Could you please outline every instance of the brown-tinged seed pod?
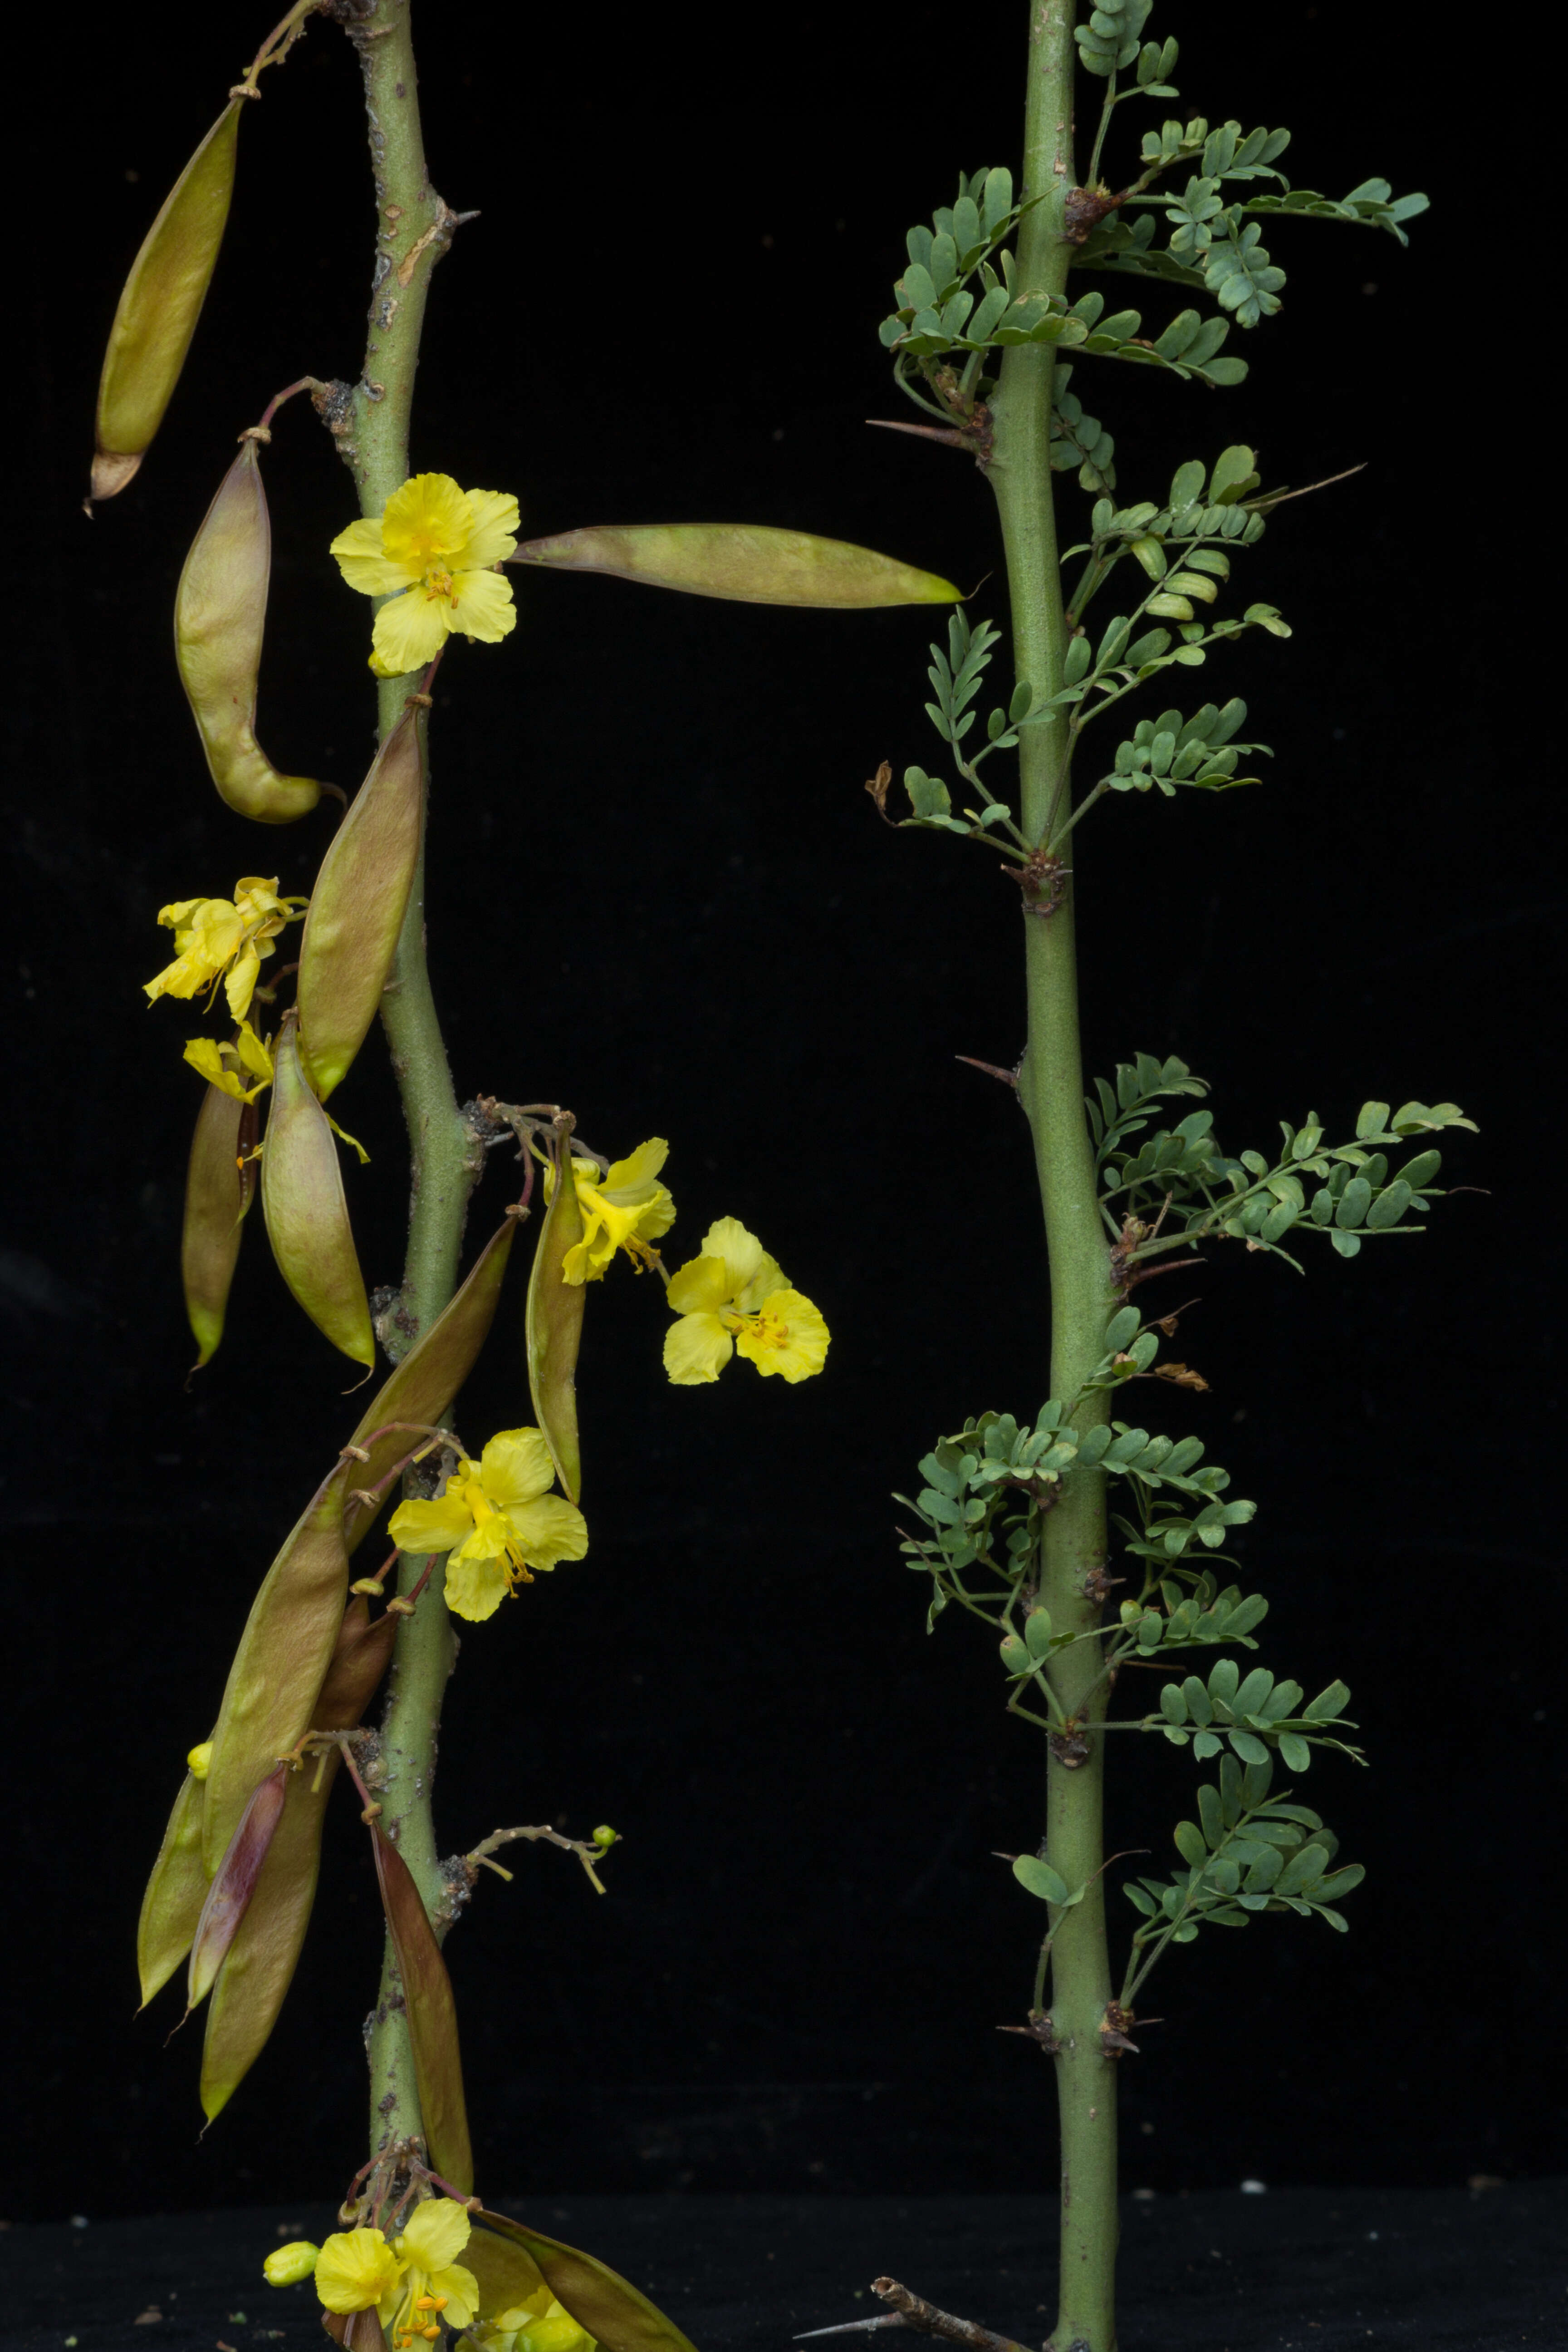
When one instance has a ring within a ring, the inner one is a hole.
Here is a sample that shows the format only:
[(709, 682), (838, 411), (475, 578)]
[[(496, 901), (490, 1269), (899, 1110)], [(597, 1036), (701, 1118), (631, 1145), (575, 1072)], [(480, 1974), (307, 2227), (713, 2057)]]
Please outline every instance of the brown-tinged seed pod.
[(713, 524), (590, 527), (522, 543), (509, 563), (602, 572), (672, 590), (721, 599), (779, 605), (841, 609), (960, 602), (963, 592), (945, 580), (857, 545), (767, 526)]
[(187, 1957), (210, 1885), (202, 1854), (202, 1831), (205, 1783), (188, 1772), (177, 1797), (144, 1895), (138, 1926), (137, 1956), (142, 2006), (150, 2002)]
[(416, 710), (409, 709), (388, 735), (321, 861), (300, 940), (297, 989), (301, 1051), (317, 1098), (324, 1102), (349, 1069), (378, 1011), (394, 960), (420, 855), (424, 803), (423, 759)]
[(568, 1499), (574, 1504), (580, 1500), (581, 1476), (580, 1442), (574, 1382), (586, 1298), (587, 1284), (569, 1285), (562, 1270), (567, 1252), (584, 1239), (584, 1226), (576, 1184), (572, 1177), (569, 1139), (574, 1122), (565, 1114), (556, 1124), (557, 1176), (535, 1249), (525, 1307), (525, 1340), (529, 1382), (535, 1417)]
[[(338, 1749), (310, 1757), (289, 1778), (283, 1809), (250, 1901), (212, 1987), (203, 2049), (200, 2092), (204, 2111), (209, 2122), (220, 2112), (265, 2046), (291, 1982), (309, 1923), (319, 1871), (323, 1816), (341, 1759)], [(356, 1728), (389, 1663), (399, 1620), (392, 1613), (370, 1620), (366, 1600), (356, 1594), (343, 1616), (327, 1675), (312, 1712), (312, 1729)]]
[(285, 1013), (274, 1049), (274, 1082), (262, 1160), (261, 1193), (264, 1216), (275, 1259), (292, 1295), (324, 1335), (353, 1360), (368, 1368), (374, 1363), (375, 1343), (363, 1282), (356, 1255), (342, 1179), (337, 1143), (328, 1117), (310, 1087), (300, 1060), (295, 1009)]
[(596, 2258), (518, 2221), (482, 2209), (473, 2214), (473, 2227), (462, 2258), (479, 2282), (483, 2309), (498, 2308), (488, 2289), (490, 2282), (506, 2288), (520, 2273), (506, 2257), (515, 2252), (525, 2255), (566, 2312), (608, 2352), (695, 2352), (688, 2337), (645, 2294)]
[(257, 1784), (309, 1729), (342, 1624), (347, 1596), (349, 1563), (342, 1528), (349, 1463), (340, 1463), (313, 1496), (269, 1570), (254, 1601), (227, 1677), (208, 1767), (203, 1820), (204, 1864), (214, 1874)]
[(130, 483), (161, 424), (180, 373), (217, 259), (234, 185), (240, 100), (231, 100), (181, 174), (143, 240), (121, 293), (112, 323), (99, 390), (91, 494), (96, 500), (111, 498)]
[(209, 1083), (197, 1118), (187, 1171), (182, 1244), (182, 1272), (187, 1317), (199, 1349), (195, 1370), (209, 1362), (222, 1339), (228, 1296), (238, 1256), (244, 1220), (256, 1190), (255, 1164), (248, 1160), (258, 1123), (256, 1108)]
[(208, 1890), (191, 1948), (187, 1978), (187, 2014), (205, 1999), (248, 1906), (283, 1810), (289, 1767), (280, 1764), (259, 1783), (247, 1804)]
[(174, 637), (177, 664), (216, 790), (234, 811), (260, 823), (287, 824), (303, 817), (318, 803), (322, 787), (315, 780), (280, 773), (267, 758), (254, 734), (257, 695), (270, 574), (270, 525), (256, 438), (247, 438), (208, 509), (185, 560), (175, 598)]
[(371, 1825), (376, 1868), (387, 1926), (406, 2003), (406, 2015), (422, 2125), (430, 2165), (465, 2197), (472, 2193), (473, 2168), (463, 2083), (455, 2003), (448, 1974), (417, 1887), (397, 1848), (374, 1823)]

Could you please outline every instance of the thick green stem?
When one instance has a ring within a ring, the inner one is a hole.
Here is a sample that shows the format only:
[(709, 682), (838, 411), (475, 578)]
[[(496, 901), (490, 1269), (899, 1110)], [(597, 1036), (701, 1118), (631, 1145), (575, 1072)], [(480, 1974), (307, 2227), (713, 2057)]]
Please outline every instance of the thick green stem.
[[(1091, 1728), (1106, 1704), (1098, 1643), (1086, 1640), (1060, 1651), (1052, 1664), (1051, 1685), (1066, 1716), (1083, 1718), (1082, 1737), (1051, 1740), (1047, 1785), (1047, 1855), (1064, 1880), (1089, 1891), (1057, 1920), (1051, 1959), (1051, 2011), (1061, 2133), (1061, 2268), (1059, 2313), (1049, 2352), (1115, 2352), (1114, 2271), (1117, 2239), (1115, 2062), (1105, 2054), (1100, 2034), (1110, 1992), (1101, 1869), (1103, 1740)], [(1076, 874), (1053, 910), (1024, 913), (1029, 1036), (1019, 1075), (1020, 1099), (1030, 1122), (1046, 1223), (1051, 1297), (1050, 1393), (1064, 1402), (1077, 1393), (1100, 1357), (1111, 1302), (1107, 1245), (1097, 1204), (1095, 1163), (1083, 1110), (1075, 934)], [(1060, 689), (1067, 637), (1048, 459), (1054, 349), (1037, 344), (1007, 351), (993, 407), (994, 443), (989, 471), (999, 506), (1006, 554), (1017, 676), (1032, 684), (1037, 704)], [(1045, 197), (1020, 224), (1017, 284), (1026, 292), (1063, 293), (1073, 247), (1063, 236), (1066, 194), (1072, 186), (1073, 0), (1031, 0), (1024, 187)], [(1104, 1478), (1094, 1470), (1075, 1474), (1046, 1523), (1040, 1594), (1058, 1631), (1087, 1632), (1100, 1622), (1106, 1548)], [(1066, 720), (1025, 730), (1020, 741), (1022, 823), (1030, 843), (1040, 844), (1068, 754)], [(1103, 1411), (1090, 1406), (1078, 1419), (1087, 1428)], [(1051, 895), (1047, 880), (1036, 903), (1044, 909)]]
[[(363, 75), (378, 219), (367, 353), (361, 380), (333, 425), (366, 516), (378, 516), (409, 474), (410, 418), (424, 312), (432, 268), (450, 240), (452, 215), (427, 179), (422, 140), (407, 0), (379, 0), (350, 26)], [(452, 1297), (471, 1174), (468, 1132), (458, 1112), (429, 982), (425, 946), (425, 869), (422, 856), (382, 1012), (408, 1129), (411, 1161), (410, 1225), (402, 1295), (381, 1325), (389, 1353), (400, 1356)], [(438, 1562), (415, 1612), (400, 1626), (383, 1731), (382, 1826), (395, 1838), (440, 1933), (442, 1892), (431, 1802), (442, 1697), (456, 1654), (443, 1593), (443, 1564)], [(369, 2035), (372, 2153), (421, 2133), (421, 2120), (397, 1971), (389, 1946)], [(412, 679), (381, 682), (378, 722), (383, 740), (404, 714)], [(405, 1558), (399, 1574), (403, 1591), (416, 1583), (425, 1562)]]

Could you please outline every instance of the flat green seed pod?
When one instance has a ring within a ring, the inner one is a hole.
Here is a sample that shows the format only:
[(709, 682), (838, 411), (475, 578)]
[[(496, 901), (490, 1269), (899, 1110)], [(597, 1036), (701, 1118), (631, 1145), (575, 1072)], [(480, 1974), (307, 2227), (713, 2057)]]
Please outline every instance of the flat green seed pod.
[(234, 187), (240, 100), (231, 100), (181, 174), (143, 241), (121, 295), (110, 335), (100, 385), (91, 488), (94, 499), (113, 497), (130, 482), (159, 427), (178, 380), (217, 258)]
[(222, 1339), (228, 1296), (238, 1256), (244, 1220), (255, 1191), (255, 1166), (238, 1164), (255, 1134), (256, 1109), (209, 1083), (197, 1118), (187, 1171), (182, 1237), (182, 1276), (187, 1317), (199, 1350), (195, 1370), (206, 1365)]
[(340, 1462), (311, 1498), (267, 1574), (252, 1605), (226, 1682), (208, 1769), (203, 1825), (204, 1863), (215, 1874), (257, 1785), (310, 1728), (341, 1627), (347, 1597), (348, 1557), (342, 1536), (343, 1502), (351, 1463)]
[(569, 1175), (571, 1119), (557, 1128), (558, 1174), (536, 1245), (525, 1308), (525, 1344), (531, 1395), (537, 1422), (567, 1497), (576, 1505), (581, 1492), (581, 1454), (574, 1381), (586, 1301), (587, 1284), (567, 1285), (562, 1272), (567, 1252), (584, 1238), (584, 1223), (576, 1186)]
[(317, 1097), (323, 1103), (346, 1074), (376, 1015), (392, 968), (420, 855), (424, 816), (424, 766), (416, 711), (409, 709), (389, 734), (325, 854), (313, 889), (300, 945), (297, 986), (301, 1052)]
[(416, 1885), (395, 1845), (373, 1823), (374, 1856), (388, 1929), (403, 1986), (421, 2118), (430, 2165), (464, 2197), (472, 2193), (473, 2169), (454, 2000), (449, 1978)]
[(256, 438), (247, 438), (208, 509), (185, 560), (174, 600), (175, 659), (216, 787), (226, 803), (238, 814), (265, 824), (289, 824), (306, 815), (320, 801), (321, 787), (315, 780), (281, 773), (273, 767), (258, 742), (254, 725), (270, 574), (270, 525)]
[(596, 2258), (519, 2222), (482, 2209), (473, 2216), (473, 2231), (462, 2258), (480, 2284), (481, 2296), (488, 2306), (487, 2280), (504, 2292), (507, 2274), (505, 2263), (484, 2242), (488, 2234), (524, 2252), (564, 2309), (607, 2352), (695, 2352), (688, 2337), (646, 2295)]
[(718, 599), (826, 609), (860, 609), (962, 601), (963, 592), (945, 580), (853, 544), (767, 526), (716, 524), (589, 527), (523, 543), (509, 561), (511, 564), (604, 572), (648, 584)]
[(138, 1927), (137, 1956), (142, 2006), (146, 2006), (187, 1958), (210, 1885), (202, 1854), (205, 1782), (188, 1772), (177, 1797), (143, 1898)]
[(353, 1360), (370, 1368), (375, 1361), (374, 1337), (343, 1191), (338, 1148), (328, 1117), (310, 1087), (300, 1063), (295, 1011), (285, 1014), (274, 1049), (274, 1083), (262, 1161), (261, 1194), (264, 1216), (275, 1259), (292, 1295), (317, 1327)]
[[(221, 2111), (264, 2048), (291, 1983), (309, 1923), (319, 1871), (322, 1826), (327, 1802), (342, 1759), (333, 1748), (289, 1775), (283, 1809), (248, 1904), (212, 1986), (203, 2049), (200, 2096), (208, 2122)], [(357, 1727), (390, 1659), (399, 1620), (389, 1612), (371, 1622), (364, 1596), (354, 1595), (344, 1613), (324, 1684), (314, 1706), (310, 1728), (323, 1730)]]

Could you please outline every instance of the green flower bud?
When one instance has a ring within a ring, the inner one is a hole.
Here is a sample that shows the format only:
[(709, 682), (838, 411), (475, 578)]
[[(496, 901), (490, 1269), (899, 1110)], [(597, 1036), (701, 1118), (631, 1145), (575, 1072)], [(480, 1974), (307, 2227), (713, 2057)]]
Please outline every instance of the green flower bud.
[(607, 1850), (619, 1841), (619, 1832), (605, 1823), (595, 1828), (592, 1833), (593, 1843), (602, 1850)]
[(268, 2284), (279, 2287), (296, 2284), (313, 2274), (320, 2249), (310, 2242), (301, 2240), (289, 2242), (269, 2253), (263, 2263), (263, 2273)]

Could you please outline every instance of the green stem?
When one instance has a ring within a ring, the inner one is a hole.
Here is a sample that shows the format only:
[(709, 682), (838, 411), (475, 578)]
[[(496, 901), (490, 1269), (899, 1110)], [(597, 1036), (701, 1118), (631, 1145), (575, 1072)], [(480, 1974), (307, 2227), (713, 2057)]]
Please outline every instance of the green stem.
[[(377, 214), (376, 257), (365, 362), (348, 410), (335, 427), (365, 515), (377, 517), (410, 473), (409, 423), (430, 272), (450, 239), (451, 214), (429, 183), (423, 148), (407, 0), (376, 0), (349, 28), (363, 73)], [(411, 1165), (410, 1225), (403, 1289), (383, 1328), (389, 1354), (402, 1355), (453, 1294), (472, 1171), (468, 1130), (458, 1110), (429, 982), (425, 946), (425, 868), (422, 856), (384, 1003), (383, 1017), (409, 1133)], [(443, 1595), (444, 1564), (438, 1561), (416, 1612), (400, 1625), (383, 1730), (382, 1827), (395, 1840), (440, 1934), (442, 1886), (431, 1803), (441, 1703), (456, 1652)], [(371, 2153), (422, 2132), (400, 1982), (389, 1943), (370, 2034)], [(379, 730), (383, 741), (403, 715), (412, 681), (405, 677), (379, 685)], [(406, 1593), (424, 1570), (423, 1559), (405, 1557), (398, 1585)]]
[[(1115, 2352), (1114, 2273), (1116, 2241), (1116, 2068), (1099, 2036), (1110, 1990), (1101, 1872), (1103, 1742), (1090, 1731), (1088, 1758), (1074, 1764), (1053, 1748), (1047, 1769), (1047, 1852), (1054, 1869), (1086, 1895), (1058, 1922), (1050, 1962), (1061, 2142), (1061, 2257), (1058, 2317), (1048, 2352)], [(1051, 1297), (1051, 1395), (1069, 1399), (1082, 1390), (1100, 1359), (1111, 1301), (1107, 1244), (1097, 1203), (1094, 1157), (1083, 1108), (1075, 940), (1076, 874), (1054, 914), (1025, 917), (1029, 1040), (1019, 1075), (1019, 1097), (1031, 1126), (1047, 1233)], [(1005, 548), (1017, 676), (1032, 684), (1037, 705), (1060, 690), (1067, 637), (1048, 459), (1054, 349), (1026, 344), (1007, 350), (994, 405), (991, 467)], [(1045, 196), (1020, 222), (1016, 287), (1026, 293), (1062, 294), (1073, 249), (1062, 237), (1066, 194), (1072, 186), (1073, 0), (1035, 0), (1031, 7), (1024, 182), (1026, 194)], [(1091, 1469), (1075, 1474), (1044, 1524), (1040, 1594), (1058, 1629), (1090, 1632), (1102, 1612), (1091, 1577), (1107, 1559), (1104, 1475)], [(1040, 841), (1067, 751), (1065, 718), (1021, 734), (1021, 816), (1026, 835)], [(1049, 1667), (1052, 1688), (1066, 1716), (1103, 1714), (1104, 1692), (1095, 1644), (1084, 1642), (1058, 1652)], [(1085, 1427), (1108, 1417), (1098, 1397), (1085, 1407)]]

